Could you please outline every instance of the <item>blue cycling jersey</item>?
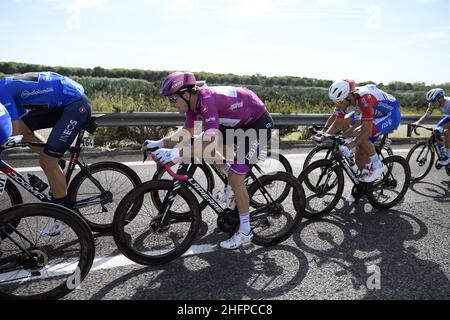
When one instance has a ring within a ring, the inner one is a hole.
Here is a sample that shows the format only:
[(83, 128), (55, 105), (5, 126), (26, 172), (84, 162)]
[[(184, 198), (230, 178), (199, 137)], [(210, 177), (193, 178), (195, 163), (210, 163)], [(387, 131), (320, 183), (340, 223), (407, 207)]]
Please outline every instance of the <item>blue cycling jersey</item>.
[(12, 128), (11, 119), (9, 114), (6, 108), (0, 103), (0, 145), (2, 145), (7, 142), (9, 138), (12, 134)]
[(53, 72), (34, 72), (11, 76), (0, 79), (0, 101), (7, 109), (13, 121), (17, 120), (27, 113), (26, 106), (33, 107), (39, 106), (50, 109), (64, 107), (82, 98), (84, 94), (84, 89), (80, 84), (68, 78)]

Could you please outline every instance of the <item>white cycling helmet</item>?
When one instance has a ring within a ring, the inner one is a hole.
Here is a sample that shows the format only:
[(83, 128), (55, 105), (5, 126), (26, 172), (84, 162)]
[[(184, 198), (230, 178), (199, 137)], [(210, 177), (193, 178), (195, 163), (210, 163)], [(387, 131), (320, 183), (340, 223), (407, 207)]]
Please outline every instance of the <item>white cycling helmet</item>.
[(427, 92), (426, 97), (426, 99), (430, 104), (434, 102), (441, 97), (445, 96), (445, 94), (444, 90), (440, 88), (435, 88), (437, 89), (433, 89)]
[(335, 102), (340, 102), (344, 100), (348, 97), (350, 93), (355, 91), (355, 82), (352, 80), (340, 80), (335, 82), (330, 86), (329, 93), (329, 98)]

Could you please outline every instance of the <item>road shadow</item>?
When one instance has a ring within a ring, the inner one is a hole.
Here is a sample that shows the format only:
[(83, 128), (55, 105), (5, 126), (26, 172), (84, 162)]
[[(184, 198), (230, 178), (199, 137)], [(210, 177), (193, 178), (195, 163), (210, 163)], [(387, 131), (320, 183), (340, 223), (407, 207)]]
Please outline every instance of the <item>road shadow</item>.
[(433, 183), (429, 182), (419, 181), (420, 182), (411, 183), (410, 187), (410, 191), (411, 191), (421, 196), (432, 199), (439, 203), (450, 203), (450, 181), (442, 181), (439, 183)]
[[(447, 276), (438, 263), (418, 257), (426, 248), (417, 249), (416, 245), (423, 245), (423, 239), (428, 235), (428, 229), (424, 222), (407, 212), (396, 210), (374, 210), (370, 205), (366, 207), (364, 202), (355, 207), (350, 207), (346, 205), (333, 214), (318, 220), (304, 222), (294, 235), (294, 240), (300, 250), (313, 254), (318, 268), (331, 264), (338, 266), (335, 276), (347, 278), (349, 274), (354, 290), (366, 289), (365, 299), (450, 299), (450, 282)], [(380, 271), (380, 288), (373, 290), (368, 289), (368, 281), (373, 273), (367, 269), (371, 266), (377, 266)], [(417, 243), (420, 239), (422, 243)]]
[(232, 252), (219, 249), (216, 251), (194, 256), (183, 256), (165, 265), (154, 267), (145, 267), (128, 273), (113, 281), (92, 295), (91, 299), (107, 299), (116, 292), (128, 287), (128, 291), (133, 292), (129, 299), (170, 300), (188, 300), (195, 299), (210, 300), (227, 299), (225, 300), (267, 299), (279, 297), (299, 286), (308, 272), (308, 263), (306, 258), (297, 248), (284, 245), (279, 245), (271, 248), (266, 248), (253, 246), (252, 249), (239, 250)]

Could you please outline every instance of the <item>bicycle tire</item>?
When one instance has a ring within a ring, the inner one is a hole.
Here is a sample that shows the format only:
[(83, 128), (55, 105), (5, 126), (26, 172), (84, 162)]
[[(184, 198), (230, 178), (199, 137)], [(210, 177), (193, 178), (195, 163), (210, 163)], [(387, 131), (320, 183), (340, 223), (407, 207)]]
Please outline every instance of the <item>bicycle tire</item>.
[[(388, 180), (394, 175), (391, 172), (394, 167), (394, 163), (399, 164), (403, 169), (405, 173), (405, 182), (400, 192), (392, 201), (387, 203), (378, 201), (373, 191), (368, 195), (368, 199), (372, 206), (376, 208), (389, 209), (393, 207), (399, 203), (404, 197), (409, 187), (411, 179), (411, 174), (409, 165), (407, 161), (403, 157), (399, 156), (392, 156), (387, 158), (382, 161), (388, 169), (388, 172), (383, 174), (383, 180), (375, 184), (382, 186), (383, 184), (388, 185), (396, 181), (392, 181)], [(396, 173), (394, 178), (398, 179), (398, 175)]]
[(0, 208), (0, 211), (5, 209), (14, 205), (21, 204), (23, 201), (22, 197), (20, 192), (14, 184), (8, 179), (6, 183), (4, 192), (2, 197), (6, 195), (9, 199), (8, 204), (7, 203), (4, 209), (2, 205)]
[[(145, 195), (157, 193), (162, 190), (170, 190), (173, 186), (173, 182), (168, 180), (161, 180), (159, 181), (148, 181), (135, 188), (126, 195), (119, 204), (115, 213), (113, 223), (113, 236), (116, 244), (121, 253), (131, 260), (139, 264), (153, 266), (165, 264), (177, 258), (186, 252), (190, 247), (196, 238), (201, 220), (201, 214), (198, 202), (193, 193), (187, 187), (183, 185), (179, 188), (177, 196), (183, 198), (191, 209), (188, 215), (184, 215), (183, 218), (190, 217), (191, 223), (187, 235), (183, 241), (172, 250), (167, 253), (162, 253), (158, 255), (148, 255), (137, 250), (129, 240), (130, 236), (124, 228), (129, 222), (127, 221), (129, 208), (133, 206), (134, 201), (141, 201), (138, 199), (144, 199)], [(141, 210), (146, 207), (145, 204), (141, 208)], [(153, 205), (152, 201), (149, 202)], [(148, 228), (150, 230), (150, 224)]]
[[(311, 184), (311, 181), (308, 177), (313, 171), (319, 168), (325, 168), (320, 170), (332, 170), (338, 179), (332, 183), (334, 184), (330, 190), (329, 186), (327, 192), (335, 187), (337, 181), (337, 190), (335, 194), (332, 199), (326, 207), (320, 210), (314, 211), (312, 209), (309, 205), (309, 203), (312, 198), (306, 193), (306, 199), (307, 203), (304, 215), (306, 219), (317, 219), (331, 212), (336, 206), (340, 200), (342, 196), (344, 188), (344, 177), (342, 169), (338, 166), (332, 167), (332, 161), (328, 159), (324, 159), (316, 161), (309, 165), (306, 169), (302, 171), (298, 177), (299, 182), (303, 187), (303, 183), (307, 184), (307, 183)], [(312, 193), (314, 196), (318, 191), (315, 185), (312, 190), (308, 187), (307, 187)]]
[[(5, 186), (4, 192), (2, 198), (6, 196), (9, 200), (4, 200), (8, 202), (4, 207), (3, 204), (0, 208), (0, 212), (13, 206), (16, 205), (23, 203), (23, 200), (19, 190), (17, 188), (12, 182), (8, 179)], [(20, 219), (11, 224), (15, 227), (20, 223)], [(3, 236), (0, 235), (0, 239), (3, 239)], [(2, 200), (2, 205), (3, 203), (3, 198)], [(7, 229), (11, 231), (13, 230)], [(7, 233), (9, 234), (8, 230)]]
[[(66, 226), (65, 230), (63, 234), (67, 235), (70, 228), (77, 239), (70, 239), (70, 245), (74, 245), (78, 240), (80, 248), (79, 259), (76, 270), (79, 270), (78, 278), (81, 284), (89, 272), (95, 256), (95, 249), (93, 236), (86, 222), (76, 213), (66, 208), (59, 205), (48, 203), (33, 203), (17, 205), (2, 212), (0, 216), (0, 230), (6, 226), (12, 221), (19, 219), (22, 221), (30, 217), (44, 218), (52, 220), (57, 219), (63, 222)], [(35, 294), (23, 295), (18, 294), (18, 289), (13, 285), (15, 292), (4, 291), (12, 284), (22, 285), (29, 281), (14, 281), (8, 280), (8, 285), (0, 283), (0, 299), (7, 299), (30, 300), (40, 299), (58, 299), (66, 295), (75, 289), (75, 287), (70, 287), (69, 282), (75, 275), (76, 271), (67, 275), (67, 280), (54, 288), (44, 292)], [(38, 245), (43, 236), (32, 238), (34, 241), (28, 250), (39, 250), (49, 257), (49, 251), (53, 243), (47, 239), (42, 247)], [(13, 243), (4, 239), (0, 247), (10, 245)], [(45, 270), (47, 276), (51, 268), (45, 269), (46, 265), (38, 271)], [(67, 252), (72, 254), (74, 250), (68, 250), (65, 246), (61, 246), (66, 248)], [(62, 265), (68, 261), (64, 257)], [(29, 225), (24, 223), (30, 229), (32, 229)], [(59, 267), (54, 270), (60, 270)], [(55, 275), (59, 277), (60, 273)], [(23, 235), (23, 228), (21, 232)]]
[(305, 159), (303, 166), (303, 170), (312, 163), (311, 162), (311, 161), (316, 154), (325, 150), (326, 150), (326, 154), (324, 159), (329, 159), (330, 152), (332, 149), (332, 147), (328, 145), (317, 145), (319, 146), (315, 146), (308, 154)]
[[(411, 181), (413, 182), (417, 182), (425, 178), (433, 167), (435, 156), (434, 150), (429, 148), (428, 143), (429, 142), (420, 142), (416, 144), (415, 144), (411, 150), (409, 152), (406, 158), (406, 160), (410, 168), (411, 172)], [(415, 163), (417, 163), (416, 159), (412, 159), (413, 154), (420, 148), (422, 148), (423, 146), (422, 152), (426, 151), (425, 150), (425, 149), (429, 149), (430, 154), (431, 153), (430, 157), (430, 162), (424, 173), (420, 174), (417, 174), (411, 169), (417, 167), (411, 165), (411, 161)]]
[[(283, 189), (288, 189), (289, 194), (292, 188), (292, 201), (295, 212), (295, 215), (290, 224), (284, 229), (270, 236), (263, 236), (255, 229), (253, 229), (253, 238), (252, 242), (261, 246), (272, 246), (281, 243), (290, 237), (300, 225), (303, 218), (305, 206), (305, 195), (302, 187), (296, 178), (290, 174), (285, 172), (278, 172), (273, 175), (265, 175), (261, 177), (256, 181), (250, 185), (248, 193), (250, 198), (253, 198), (255, 194), (260, 188), (260, 183), (264, 186), (273, 184), (276, 181), (281, 181), (286, 183), (286, 187)], [(273, 220), (281, 218), (281, 215), (277, 218), (281, 210), (281, 206), (275, 215), (269, 215)], [(250, 211), (250, 217), (251, 223), (255, 224), (257, 218)], [(264, 223), (269, 223), (267, 217), (262, 217), (258, 219), (265, 219)], [(287, 213), (283, 208), (281, 213)], [(269, 211), (269, 204), (266, 205)]]
[[(269, 158), (273, 159), (277, 159), (281, 164), (282, 169), (283, 167), (283, 171), (278, 171), (277, 169), (277, 172), (285, 172), (292, 175), (293, 174), (293, 170), (291, 165), (289, 161), (286, 157), (281, 154), (273, 152), (269, 152), (268, 157)], [(283, 193), (280, 194), (274, 202), (281, 203), (285, 200), (289, 193), (289, 191), (286, 187)], [(250, 198), (250, 206), (255, 206), (262, 205), (254, 200), (254, 199)], [(247, 181), (247, 188), (254, 182), (251, 178), (245, 181)], [(248, 173), (246, 178), (251, 176)], [(273, 174), (273, 172), (271, 173), (265, 173), (268, 174)]]
[[(89, 174), (82, 171), (77, 174), (70, 183), (68, 190), (68, 199), (69, 203), (74, 203), (78, 200), (80, 189), (84, 182), (93, 183), (89, 180), (89, 176), (102, 172), (112, 171), (122, 174), (130, 184), (131, 188), (124, 193), (124, 195), (133, 188), (141, 183), (141, 180), (134, 170), (127, 166), (121, 163), (104, 161), (106, 162), (99, 162), (88, 166), (89, 170)], [(112, 231), (112, 225), (113, 215), (118, 205), (107, 208), (102, 206), (99, 211), (89, 215), (88, 209), (92, 210), (93, 206), (74, 210), (77, 212), (83, 217), (93, 232), (104, 233)], [(106, 192), (110, 192), (111, 200), (114, 201), (107, 204), (115, 204), (114, 200), (118, 195), (113, 193), (102, 184), (106, 191)], [(140, 203), (136, 201), (134, 209), (130, 213), (131, 218), (140, 208)], [(109, 188), (115, 187), (114, 188), (122, 187), (124, 184), (113, 184)], [(105, 213), (112, 213), (111, 217), (104, 219)], [(95, 192), (101, 192), (93, 185)], [(90, 193), (89, 196), (93, 196)], [(104, 211), (104, 207), (107, 211)]]

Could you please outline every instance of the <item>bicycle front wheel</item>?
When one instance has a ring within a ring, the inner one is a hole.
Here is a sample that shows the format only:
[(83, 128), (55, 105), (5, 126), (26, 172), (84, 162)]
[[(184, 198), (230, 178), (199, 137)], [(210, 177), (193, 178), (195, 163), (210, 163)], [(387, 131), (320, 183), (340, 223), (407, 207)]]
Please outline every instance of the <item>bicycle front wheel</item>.
[[(305, 206), (305, 197), (303, 189), (295, 177), (285, 172), (275, 172), (277, 173), (262, 176), (250, 186), (248, 191), (250, 199), (256, 199), (258, 204), (253, 211), (250, 212), (250, 220), (253, 233), (253, 242), (258, 245), (263, 246), (272, 246), (282, 242), (291, 236), (300, 224), (303, 218)], [(276, 201), (280, 194), (287, 191), (288, 195), (282, 203)]]
[(304, 189), (306, 198), (305, 218), (310, 219), (317, 219), (329, 213), (335, 208), (342, 196), (344, 188), (344, 177), (342, 169), (338, 166), (333, 166), (331, 160), (324, 159), (312, 163), (298, 176), (298, 180)]
[[(169, 201), (167, 194), (174, 189), (173, 181), (165, 180), (145, 182), (128, 193), (119, 204), (113, 219), (113, 234), (115, 242), (122, 253), (131, 260), (137, 263), (145, 265), (158, 265), (167, 263), (179, 257), (190, 248), (198, 232), (201, 220), (201, 216), (198, 202), (190, 190), (185, 186), (179, 187), (174, 201), (171, 206), (168, 205)], [(134, 218), (129, 221), (129, 211), (133, 208), (135, 201), (142, 201), (142, 205)], [(156, 194), (163, 199), (159, 208), (154, 205), (153, 198)]]
[[(35, 203), (15, 206), (2, 212), (0, 216), (0, 234), (3, 238), (0, 242), (0, 299), (59, 299), (74, 290), (84, 279), (92, 266), (95, 250), (93, 237), (85, 221), (75, 213), (61, 206), (48, 203)], [(44, 233), (56, 220), (63, 224), (63, 228), (58, 235), (49, 236)], [(13, 224), (19, 219), (20, 223), (14, 228)]]
[[(101, 162), (90, 165), (87, 171), (82, 171), (75, 176), (68, 189), (68, 199), (70, 203), (77, 203), (86, 202), (86, 206), (76, 210), (86, 221), (93, 232), (110, 232), (112, 229), (112, 222), (114, 214), (119, 202), (128, 192), (141, 183), (139, 176), (129, 167), (120, 163), (114, 162)], [(130, 211), (130, 218), (140, 209), (140, 204), (137, 200), (134, 207)], [(88, 205), (91, 200), (92, 205)]]
[(428, 142), (419, 142), (411, 149), (406, 158), (410, 168), (412, 182), (416, 182), (422, 180), (430, 171), (434, 163), (435, 155), (434, 151), (429, 146)]

